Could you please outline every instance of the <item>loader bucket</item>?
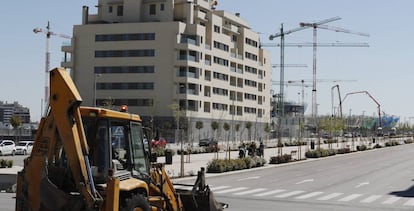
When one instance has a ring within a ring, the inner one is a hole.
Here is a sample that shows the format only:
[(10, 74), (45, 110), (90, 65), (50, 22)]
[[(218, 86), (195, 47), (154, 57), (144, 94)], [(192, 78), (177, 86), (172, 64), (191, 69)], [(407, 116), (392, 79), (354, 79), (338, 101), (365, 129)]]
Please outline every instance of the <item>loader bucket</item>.
[(180, 197), (183, 203), (184, 209), (186, 211), (223, 211), (225, 207), (226, 208), (227, 208), (227, 204), (217, 202), (217, 201), (214, 196), (213, 192), (212, 192), (208, 189), (202, 192), (196, 193), (195, 194), (191, 191), (185, 190), (180, 190), (178, 189), (177, 191), (180, 195)]
[(212, 191), (210, 190), (209, 186), (205, 184), (205, 172), (204, 168), (201, 168), (201, 171), (198, 172), (198, 176), (196, 181), (193, 186), (192, 190), (188, 190), (176, 189), (178, 194), (179, 194), (183, 204), (185, 211), (221, 211), (229, 206), (224, 203), (217, 202)]

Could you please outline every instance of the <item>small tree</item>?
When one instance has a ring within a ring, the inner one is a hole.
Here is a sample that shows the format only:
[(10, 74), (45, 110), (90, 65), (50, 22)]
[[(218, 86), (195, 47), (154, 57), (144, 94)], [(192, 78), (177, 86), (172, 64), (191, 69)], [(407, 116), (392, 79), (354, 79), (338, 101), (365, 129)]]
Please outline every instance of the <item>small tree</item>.
[(219, 127), (219, 123), (217, 121), (213, 121), (211, 124), (211, 127), (213, 131), (213, 139), (216, 131)]
[(248, 131), (248, 138), (250, 142), (251, 139), (251, 132), (252, 122), (246, 122), (245, 126)]
[(115, 106), (115, 101), (112, 97), (108, 97), (108, 98), (102, 101), (102, 105), (103, 103), (102, 107), (105, 108), (109, 109), (114, 110)]
[(230, 133), (228, 132), (230, 128), (230, 124), (226, 122), (223, 124), (223, 129), (225, 130), (227, 134), (227, 139), (226, 137), (227, 141), (227, 147), (226, 147), (228, 151), (228, 159), (230, 159), (230, 152), (229, 139)]
[[(240, 125), (238, 122), (237, 125), (236, 123), (234, 127), (236, 128), (234, 128), (236, 132), (236, 135), (237, 133), (240, 129)], [(235, 138), (236, 142), (237, 140), (237, 138)], [(237, 137), (237, 135), (235, 136)]]
[(197, 121), (195, 126), (196, 128), (197, 130), (198, 128), (199, 134), (199, 141), (201, 138), (201, 132), (200, 131), (203, 127), (203, 122), (201, 121)]
[(20, 116), (13, 115), (11, 118), (11, 124), (15, 133), (15, 138), (17, 142), (19, 140), (18, 135), (18, 130), (21, 126), (22, 125), (22, 121), (20, 117)]
[(264, 126), (264, 131), (266, 134), (266, 142), (267, 144), (267, 140), (269, 139), (269, 134), (271, 130), (271, 128), (269, 124), (270, 123), (266, 123), (265, 128)]

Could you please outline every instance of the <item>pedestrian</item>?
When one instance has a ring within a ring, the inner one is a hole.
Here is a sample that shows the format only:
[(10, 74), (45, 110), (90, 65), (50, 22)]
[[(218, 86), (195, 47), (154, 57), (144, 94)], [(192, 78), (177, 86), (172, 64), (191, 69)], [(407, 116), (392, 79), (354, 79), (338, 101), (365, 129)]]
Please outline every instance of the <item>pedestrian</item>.
[(261, 157), (264, 157), (264, 146), (263, 142), (260, 142), (259, 148), (259, 152)]

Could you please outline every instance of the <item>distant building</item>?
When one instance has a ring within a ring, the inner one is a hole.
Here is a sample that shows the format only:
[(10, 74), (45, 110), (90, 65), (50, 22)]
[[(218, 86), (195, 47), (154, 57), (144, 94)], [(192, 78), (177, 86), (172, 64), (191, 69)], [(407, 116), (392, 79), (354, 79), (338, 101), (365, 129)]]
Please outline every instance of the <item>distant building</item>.
[[(303, 136), (304, 134), (300, 134), (300, 124), (305, 125), (305, 118), (304, 114), (307, 106), (301, 103), (289, 102), (283, 101), (283, 116), (281, 119), (281, 131), (282, 137), (298, 137), (301, 135)], [(281, 109), (278, 95), (276, 93), (272, 98), (271, 108), (272, 122), (273, 137), (277, 137), (278, 131), (279, 130), (278, 126), (282, 109)], [(301, 131), (304, 132), (306, 131)]]
[[(248, 138), (245, 124), (249, 121), (251, 126), (250, 137), (257, 140), (264, 135), (264, 129), (270, 121), (271, 62), (269, 53), (260, 47), (259, 35), (251, 29), (246, 21), (242, 19), (238, 13), (232, 14), (225, 11), (215, 10), (215, 1), (209, 0), (155, 0), (98, 0), (98, 13), (90, 15), (87, 7), (83, 8), (83, 24), (74, 26), (71, 46), (62, 46), (66, 59), (61, 66), (68, 68), (84, 101), (82, 105), (93, 105), (102, 106), (109, 101), (116, 106), (127, 104), (130, 112), (141, 114), (146, 122), (150, 122), (160, 131), (173, 131), (177, 127), (173, 111), (170, 106), (175, 102), (183, 112), (182, 116), (192, 125), (189, 129), (193, 135), (189, 134), (191, 141), (213, 136), (225, 138), (224, 124), (239, 125), (241, 130), (236, 133), (239, 140)], [(212, 131), (211, 124), (214, 121), (221, 124), (217, 131)], [(195, 129), (195, 122), (203, 121), (203, 128)], [(188, 124), (182, 121), (180, 126)], [(174, 136), (162, 134), (168, 138)]]
[(29, 108), (25, 107), (24, 107), (17, 102), (11, 103), (0, 101), (0, 122), (4, 124), (2, 125), (5, 126), (11, 123), (11, 120), (12, 116), (17, 116), (21, 118), (23, 124), (24, 123), (30, 123), (30, 112)]

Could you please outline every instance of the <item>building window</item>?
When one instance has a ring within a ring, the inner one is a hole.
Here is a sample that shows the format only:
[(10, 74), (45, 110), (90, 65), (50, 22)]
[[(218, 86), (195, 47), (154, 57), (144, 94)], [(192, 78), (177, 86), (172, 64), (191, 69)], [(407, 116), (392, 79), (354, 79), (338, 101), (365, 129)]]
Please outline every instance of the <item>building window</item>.
[[(113, 105), (116, 106), (126, 105), (131, 106), (136, 106), (149, 107), (153, 106), (153, 99), (114, 99), (113, 101)], [(97, 104), (100, 105), (104, 105), (108, 99), (97, 99)]]
[(113, 7), (111, 6), (108, 7), (108, 12), (111, 13), (113, 12)]
[(150, 4), (149, 7), (149, 14), (152, 15), (156, 15), (156, 5), (154, 4)]
[(141, 83), (97, 83), (96, 85), (96, 89), (99, 90), (153, 90), (154, 88), (154, 83), (150, 82), (143, 82)]
[(155, 33), (135, 33), (131, 34), (99, 34), (95, 35), (95, 40), (96, 42), (107, 41), (126, 41), (145, 40), (155, 40)]
[(214, 25), (214, 32), (219, 33), (220, 33), (220, 27), (216, 25)]
[(123, 16), (123, 6), (117, 6), (117, 16)]
[(214, 47), (221, 50), (228, 52), (229, 52), (229, 46), (225, 44), (220, 42), (214, 41)]
[(204, 112), (209, 113), (210, 113), (210, 102), (204, 102)]
[(164, 11), (165, 7), (165, 5), (163, 4), (160, 5), (160, 10), (163, 11)]
[(95, 51), (95, 58), (115, 57), (154, 57), (155, 55), (155, 50), (153, 49), (141, 49), (139, 50), (107, 50)]
[(106, 74), (133, 73), (154, 73), (155, 71), (155, 67), (153, 66), (96, 66), (94, 69), (94, 73), (99, 74)]

